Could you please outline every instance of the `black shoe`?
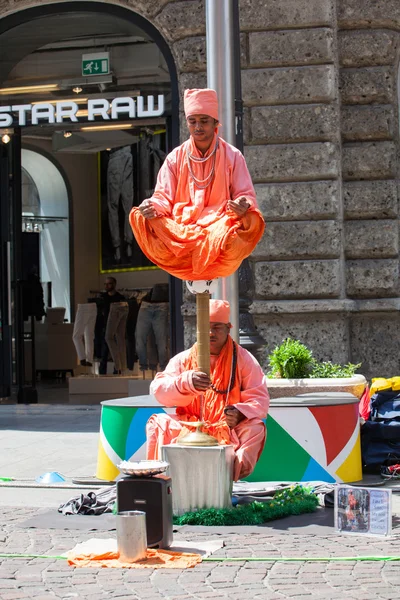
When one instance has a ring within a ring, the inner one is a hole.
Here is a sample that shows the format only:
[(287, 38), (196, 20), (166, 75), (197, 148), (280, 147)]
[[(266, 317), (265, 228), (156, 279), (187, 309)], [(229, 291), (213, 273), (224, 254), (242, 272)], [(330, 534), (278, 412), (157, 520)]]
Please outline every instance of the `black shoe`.
[(81, 366), (85, 366), (89, 367), (92, 366), (92, 363), (88, 361), (87, 362), (84, 358), (84, 360), (81, 360), (80, 363)]

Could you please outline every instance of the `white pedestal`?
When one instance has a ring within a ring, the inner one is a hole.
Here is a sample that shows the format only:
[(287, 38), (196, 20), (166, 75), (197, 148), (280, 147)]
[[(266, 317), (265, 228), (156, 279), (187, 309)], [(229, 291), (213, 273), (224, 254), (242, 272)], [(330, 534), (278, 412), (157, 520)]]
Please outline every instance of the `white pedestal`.
[(69, 386), (69, 402), (72, 404), (97, 404), (103, 401), (134, 396), (140, 396), (149, 393), (150, 380), (144, 380), (138, 377), (120, 376), (79, 376), (77, 377), (69, 378), (68, 382)]
[(169, 473), (172, 479), (173, 513), (179, 515), (196, 509), (209, 508), (230, 508), (232, 505), (231, 501), (233, 476), (234, 451), (232, 446), (225, 446), (197, 447), (172, 444), (161, 447), (162, 460), (166, 461), (170, 464)]

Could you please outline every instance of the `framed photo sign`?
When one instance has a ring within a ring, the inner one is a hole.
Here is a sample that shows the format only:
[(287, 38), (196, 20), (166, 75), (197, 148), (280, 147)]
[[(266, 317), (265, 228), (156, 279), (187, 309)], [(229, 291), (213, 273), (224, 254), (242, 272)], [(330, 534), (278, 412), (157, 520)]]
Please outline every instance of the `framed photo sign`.
[(335, 489), (335, 529), (339, 532), (349, 534), (362, 534), (382, 536), (387, 536), (391, 535), (392, 523), (392, 491), (389, 489), (361, 487), (354, 487), (346, 485), (338, 485)]

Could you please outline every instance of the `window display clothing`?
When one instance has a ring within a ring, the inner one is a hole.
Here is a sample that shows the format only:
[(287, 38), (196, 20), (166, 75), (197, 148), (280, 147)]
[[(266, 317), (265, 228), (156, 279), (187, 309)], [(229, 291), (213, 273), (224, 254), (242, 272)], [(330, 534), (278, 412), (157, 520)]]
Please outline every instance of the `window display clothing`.
[(126, 338), (127, 360), (127, 367), (129, 370), (133, 370), (134, 364), (138, 359), (136, 351), (136, 339), (135, 335), (136, 331), (137, 321), (139, 310), (139, 305), (135, 297), (128, 299), (128, 315), (126, 327)]
[(119, 292), (114, 292), (116, 293), (112, 295), (107, 293), (102, 293), (100, 297), (103, 305), (103, 312), (106, 323), (110, 312), (111, 305), (116, 302), (126, 302), (126, 297)]
[(107, 171), (107, 200), (109, 227), (113, 248), (119, 248), (121, 244), (119, 218), (119, 204), (120, 198), (125, 217), (124, 222), (124, 239), (125, 243), (131, 245), (133, 240), (133, 234), (129, 222), (129, 214), (133, 204), (133, 161), (130, 145), (111, 151)]
[(161, 370), (165, 370), (168, 360), (167, 339), (168, 341), (168, 302), (151, 302), (143, 300), (140, 307), (136, 329), (136, 350), (139, 360), (140, 369), (144, 371), (148, 368), (154, 369), (155, 365), (149, 364), (152, 357), (148, 356), (147, 347), (148, 337), (152, 330), (154, 334), (158, 355), (158, 360)]
[(99, 368), (99, 374), (103, 375), (107, 374), (107, 365), (109, 353), (109, 348), (106, 341), (105, 337), (107, 328), (107, 324), (110, 311), (110, 308), (113, 303), (125, 302), (126, 300), (125, 296), (118, 292), (112, 295), (107, 293), (103, 293), (100, 295), (99, 302), (101, 303), (104, 321), (103, 320), (104, 326), (102, 331), (101, 348), (101, 358)]
[(30, 273), (26, 280), (22, 281), (22, 295), (23, 317), (23, 321), (28, 321), (30, 316), (34, 316), (39, 321), (46, 315), (45, 310), (43, 289), (39, 277), (34, 273)]
[(129, 309), (127, 302), (115, 302), (110, 305), (110, 310), (107, 322), (105, 337), (105, 341), (108, 347), (114, 362), (114, 368), (117, 372), (121, 372), (127, 369), (126, 352), (126, 326)]
[(75, 346), (79, 361), (85, 360), (90, 363), (93, 363), (94, 351), (94, 334), (97, 315), (97, 308), (95, 303), (87, 303), (85, 304), (78, 304), (77, 312), (74, 325), (73, 336), (73, 342)]

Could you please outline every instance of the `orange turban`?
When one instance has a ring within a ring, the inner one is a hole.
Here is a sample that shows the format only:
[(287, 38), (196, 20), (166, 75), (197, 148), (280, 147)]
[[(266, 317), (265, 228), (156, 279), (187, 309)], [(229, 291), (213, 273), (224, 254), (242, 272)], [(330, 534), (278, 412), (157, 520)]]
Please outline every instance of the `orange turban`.
[(210, 116), (219, 122), (218, 111), (218, 98), (215, 90), (209, 89), (187, 89), (184, 93), (184, 111), (186, 117), (197, 114), (202, 114)]
[(228, 301), (221, 300), (217, 299), (210, 299), (209, 303), (210, 311), (210, 322), (229, 323), (230, 321), (230, 305)]

